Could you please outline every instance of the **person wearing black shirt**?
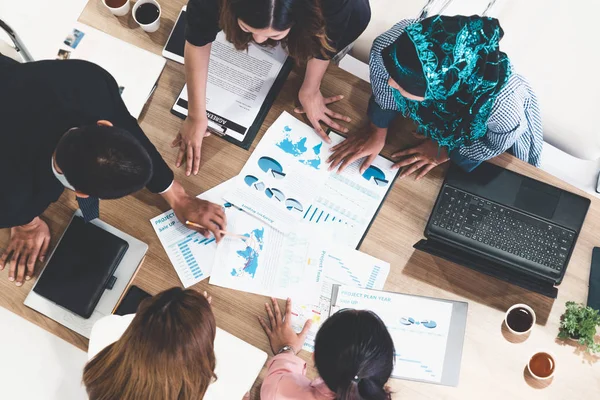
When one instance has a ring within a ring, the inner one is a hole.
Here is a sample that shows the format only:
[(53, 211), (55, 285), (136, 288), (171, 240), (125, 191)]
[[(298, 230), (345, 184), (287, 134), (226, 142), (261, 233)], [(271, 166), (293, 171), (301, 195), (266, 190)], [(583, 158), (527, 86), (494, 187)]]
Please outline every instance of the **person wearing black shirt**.
[(188, 94), (188, 116), (172, 145), (179, 148), (176, 164), (179, 168), (185, 158), (187, 174), (197, 174), (200, 166), (200, 155), (203, 138), (207, 136), (206, 91), (208, 68), (211, 45), (219, 31), (223, 30), (227, 38), (239, 50), (246, 49), (250, 42), (265, 45), (273, 45), (280, 42), (297, 62), (307, 64), (305, 79), (298, 95), (301, 105), (295, 112), (305, 114), (317, 133), (329, 143), (329, 138), (321, 127), (320, 121), (343, 133), (348, 131), (334, 119), (350, 122), (350, 118), (334, 112), (326, 105), (341, 100), (343, 96), (323, 97), (319, 88), (331, 57), (357, 39), (369, 23), (371, 14), (369, 0), (189, 0), (186, 16), (187, 20), (185, 54), (185, 64)]
[(35, 263), (38, 259), (43, 262), (46, 256), (50, 239), (49, 228), (40, 216), (50, 204), (58, 199), (66, 187), (74, 191), (86, 220), (90, 220), (98, 216), (98, 198), (111, 199), (123, 197), (146, 186), (152, 192), (161, 194), (173, 209), (179, 219), (195, 221), (208, 229), (220, 240), (220, 230), (225, 228), (225, 216), (221, 207), (189, 195), (175, 179), (173, 173), (128, 111), (120, 96), (118, 85), (112, 76), (99, 66), (85, 61), (67, 60), (44, 61), (21, 64), (0, 55), (0, 228), (10, 228), (10, 242), (0, 258), (0, 271), (9, 264), (9, 279), (20, 286), (33, 275)]

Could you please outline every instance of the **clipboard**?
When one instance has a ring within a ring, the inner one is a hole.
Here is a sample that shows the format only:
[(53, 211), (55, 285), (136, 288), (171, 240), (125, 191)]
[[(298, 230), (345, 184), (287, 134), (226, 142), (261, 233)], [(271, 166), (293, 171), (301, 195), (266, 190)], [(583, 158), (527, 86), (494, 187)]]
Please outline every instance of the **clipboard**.
[[(451, 386), (458, 386), (468, 310), (468, 303), (422, 296), (357, 288), (348, 286), (334, 285), (332, 290), (330, 315), (346, 308), (372, 311), (380, 317), (387, 326), (395, 345), (395, 364), (392, 377), (402, 379)], [(432, 356), (423, 351), (422, 357), (416, 353), (424, 349), (433, 349), (439, 351)], [(382, 305), (390, 304), (387, 311)], [(443, 347), (443, 358), (441, 351)]]
[[(210, 132), (244, 149), (248, 150), (256, 137), (263, 123), (266, 116), (293, 67), (294, 62), (292, 58), (288, 56), (272, 85), (263, 102), (254, 120), (250, 126), (246, 128), (222, 115), (217, 114), (208, 109), (207, 116), (209, 120), (208, 129)], [(181, 11), (162, 53), (164, 57), (183, 64), (184, 60), (185, 36), (185, 24), (186, 6), (184, 6)], [(182, 96), (184, 88), (177, 98), (170, 112), (183, 120), (187, 117), (188, 102)], [(243, 140), (239, 140), (228, 135), (228, 129), (241, 133), (240, 131), (245, 130), (243, 134)]]

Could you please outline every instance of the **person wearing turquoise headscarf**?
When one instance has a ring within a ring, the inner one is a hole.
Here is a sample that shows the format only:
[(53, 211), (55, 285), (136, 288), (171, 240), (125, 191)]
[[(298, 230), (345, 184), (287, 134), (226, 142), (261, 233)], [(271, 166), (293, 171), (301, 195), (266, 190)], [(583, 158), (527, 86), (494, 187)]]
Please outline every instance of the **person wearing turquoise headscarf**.
[(471, 171), (481, 163), (507, 151), (530, 164), (539, 165), (543, 136), (540, 112), (535, 94), (526, 80), (514, 72), (508, 56), (499, 50), (499, 43), (504, 34), (497, 19), (477, 16), (434, 16), (420, 21), (408, 20), (402, 21), (376, 39), (371, 50), (370, 71), (373, 93), (367, 111), (370, 121), (368, 132), (353, 135), (335, 147), (329, 160), (331, 169), (338, 167), (340, 172), (353, 162), (365, 157), (360, 169), (363, 173), (383, 148), (390, 123), (400, 114), (412, 120), (417, 126), (417, 134), (422, 140), (417, 146), (394, 153), (393, 157), (398, 159), (393, 168), (404, 168), (399, 177), (415, 174), (418, 180), (436, 166), (451, 160), (466, 170)]

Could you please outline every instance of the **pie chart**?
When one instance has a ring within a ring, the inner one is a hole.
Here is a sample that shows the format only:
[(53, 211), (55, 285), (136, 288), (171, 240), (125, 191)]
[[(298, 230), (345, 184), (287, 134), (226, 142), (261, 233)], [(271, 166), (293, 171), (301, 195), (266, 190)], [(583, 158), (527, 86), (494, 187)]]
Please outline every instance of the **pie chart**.
[(283, 168), (279, 162), (274, 159), (270, 157), (261, 157), (258, 161), (258, 165), (260, 169), (267, 173), (271, 172), (272, 176), (277, 179), (282, 179), (285, 175), (284, 171), (283, 173)]
[(266, 196), (270, 198), (274, 198), (280, 202), (281, 202), (285, 200), (285, 196), (279, 189), (273, 188), (267, 188), (265, 191)]
[(389, 182), (386, 177), (382, 170), (374, 166), (369, 166), (362, 176), (367, 180), (371, 181), (378, 186), (387, 186)]
[(303, 211), (303, 206), (297, 200), (293, 199), (289, 199), (285, 201), (285, 205), (287, 209), (293, 212), (300, 213), (304, 212)]
[(257, 190), (261, 191), (264, 190), (265, 186), (264, 182), (259, 182), (258, 178), (254, 176), (250, 175), (248, 175), (244, 177), (244, 181), (248, 186), (253, 187)]

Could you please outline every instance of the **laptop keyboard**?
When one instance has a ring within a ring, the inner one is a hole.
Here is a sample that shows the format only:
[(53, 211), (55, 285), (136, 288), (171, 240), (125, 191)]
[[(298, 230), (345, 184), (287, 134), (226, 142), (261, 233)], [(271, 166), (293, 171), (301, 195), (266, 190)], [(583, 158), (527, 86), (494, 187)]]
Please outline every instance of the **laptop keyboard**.
[(430, 222), (435, 226), (453, 233), (513, 255), (550, 268), (558, 272), (562, 270), (566, 262), (575, 236), (573, 232), (487, 200), (453, 188), (444, 186), (439, 206)]

